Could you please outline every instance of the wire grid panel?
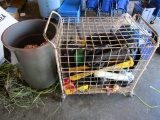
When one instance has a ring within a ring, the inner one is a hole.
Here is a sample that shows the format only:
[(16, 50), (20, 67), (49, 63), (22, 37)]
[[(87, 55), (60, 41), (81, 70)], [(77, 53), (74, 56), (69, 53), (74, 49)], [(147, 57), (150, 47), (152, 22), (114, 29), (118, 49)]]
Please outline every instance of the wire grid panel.
[(155, 51), (158, 45), (158, 36), (156, 32), (147, 24), (140, 25), (130, 17), (97, 17), (80, 18), (78, 23), (76, 18), (63, 18), (64, 21), (63, 26), (63, 35), (62, 35), (57, 49), (58, 53), (59, 67), (60, 67), (59, 71), (61, 76), (62, 85), (62, 89), (66, 95), (73, 94), (80, 94), (103, 93), (125, 92), (129, 92), (133, 90), (140, 77), (146, 68), (146, 67)]

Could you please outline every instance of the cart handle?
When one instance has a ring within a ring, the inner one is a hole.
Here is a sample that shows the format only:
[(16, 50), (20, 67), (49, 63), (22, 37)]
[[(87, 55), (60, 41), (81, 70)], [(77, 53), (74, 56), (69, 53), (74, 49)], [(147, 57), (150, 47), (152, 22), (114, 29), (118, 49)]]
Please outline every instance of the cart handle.
[[(159, 39), (157, 32), (144, 20), (140, 14), (135, 14), (134, 13), (133, 18), (136, 18), (137, 15), (139, 20), (140, 19), (150, 28), (157, 38), (157, 41), (156, 41), (152, 38), (150, 38), (151, 40), (154, 44), (158, 43)], [(138, 21), (138, 20), (137, 19), (137, 21)]]
[(46, 34), (50, 21), (53, 14), (55, 14), (59, 17), (59, 21), (57, 27), (58, 27), (56, 36), (58, 39), (58, 35), (60, 38), (59, 34), (60, 34), (63, 27), (62, 20), (61, 16), (56, 12), (55, 11), (51, 11), (50, 15), (49, 16), (44, 30), (43, 35), (44, 39), (53, 45), (54, 48), (56, 48), (55, 41), (54, 43), (50, 40), (48, 38)]

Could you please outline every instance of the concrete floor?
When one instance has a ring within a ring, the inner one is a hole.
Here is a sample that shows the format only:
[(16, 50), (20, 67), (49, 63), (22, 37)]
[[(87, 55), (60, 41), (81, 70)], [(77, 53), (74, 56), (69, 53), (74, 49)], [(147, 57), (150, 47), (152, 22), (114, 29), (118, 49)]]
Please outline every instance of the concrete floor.
[[(160, 116), (160, 107), (154, 109), (148, 108), (144, 105), (135, 97), (125, 97), (120, 94), (112, 94), (109, 96), (106, 94), (83, 95), (73, 95), (67, 96), (64, 102), (60, 105), (59, 99), (54, 95), (52, 94), (43, 98), (44, 105), (41, 104), (39, 107), (33, 106), (27, 109), (23, 108), (16, 107), (14, 111), (13, 111), (8, 118), (8, 112), (2, 107), (0, 107), (0, 120), (159, 120)], [(152, 86), (160, 90), (160, 55), (156, 52), (144, 73), (140, 79), (134, 91), (136, 95), (140, 97), (146, 102), (151, 105), (160, 105), (160, 94), (149, 87)], [(26, 17), (21, 17), (19, 21), (32, 18), (40, 18), (40, 14), (39, 14), (37, 2), (32, 0), (28, 0), (27, 3), (21, 11), (26, 13)], [(158, 26), (160, 21), (158, 18), (153, 26), (156, 31), (160, 34), (160, 26)], [(130, 8), (132, 11), (133, 4), (131, 4)]]

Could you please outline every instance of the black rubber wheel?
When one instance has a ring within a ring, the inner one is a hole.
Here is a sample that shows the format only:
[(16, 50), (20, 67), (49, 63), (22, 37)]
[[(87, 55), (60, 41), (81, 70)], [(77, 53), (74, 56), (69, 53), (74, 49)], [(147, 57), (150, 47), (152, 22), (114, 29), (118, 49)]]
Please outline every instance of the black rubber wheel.
[(159, 55), (160, 53), (160, 47), (158, 47), (156, 51)]
[(154, 21), (150, 21), (150, 24), (154, 24)]
[(65, 98), (61, 98), (61, 102), (64, 102)]

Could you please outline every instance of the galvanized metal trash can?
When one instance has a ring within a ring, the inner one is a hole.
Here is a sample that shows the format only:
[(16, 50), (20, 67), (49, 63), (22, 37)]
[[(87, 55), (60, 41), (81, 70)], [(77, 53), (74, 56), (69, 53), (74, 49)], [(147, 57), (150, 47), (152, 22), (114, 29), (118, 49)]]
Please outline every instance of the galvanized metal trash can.
[[(35, 89), (43, 89), (49, 87), (53, 84), (55, 83), (57, 76), (57, 67), (54, 52), (54, 50), (51, 44), (47, 43), (43, 46), (39, 46), (40, 44), (44, 42), (45, 42), (45, 40), (43, 36), (44, 29), (47, 22), (48, 21), (37, 19), (33, 19), (35, 20), (28, 20), (17, 23), (13, 25), (6, 29), (2, 35), (2, 42), (4, 46), (5, 50), (4, 51), (5, 56), (10, 56), (5, 58), (13, 64), (17, 64), (22, 74), (22, 75), (29, 86)], [(55, 37), (57, 33), (57, 28), (54, 24), (50, 22), (46, 33), (47, 37), (53, 41), (55, 40)], [(35, 44), (39, 45), (37, 48), (25, 49), (24, 46), (30, 44)]]

